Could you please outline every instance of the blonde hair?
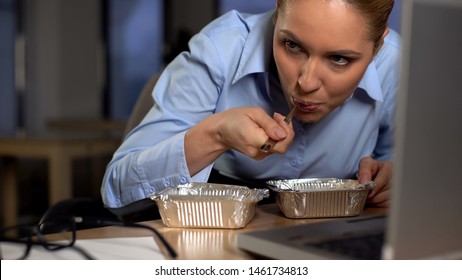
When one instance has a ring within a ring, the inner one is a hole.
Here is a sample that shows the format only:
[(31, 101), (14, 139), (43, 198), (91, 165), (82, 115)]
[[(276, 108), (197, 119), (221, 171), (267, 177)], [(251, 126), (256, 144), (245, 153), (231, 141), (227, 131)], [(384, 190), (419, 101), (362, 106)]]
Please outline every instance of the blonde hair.
[[(388, 26), (388, 20), (394, 5), (394, 0), (341, 0), (347, 3), (352, 7), (357, 10), (363, 15), (365, 19), (368, 24), (367, 28), (369, 32), (369, 36), (370, 40), (374, 43), (374, 51), (381, 47), (382, 43), (383, 43), (382, 36)], [(278, 14), (283, 13), (286, 9), (287, 5), (289, 1), (296, 1), (294, 0), (277, 0), (277, 5), (276, 12), (274, 20), (276, 20)], [(302, 0), (295, 0), (300, 1)]]

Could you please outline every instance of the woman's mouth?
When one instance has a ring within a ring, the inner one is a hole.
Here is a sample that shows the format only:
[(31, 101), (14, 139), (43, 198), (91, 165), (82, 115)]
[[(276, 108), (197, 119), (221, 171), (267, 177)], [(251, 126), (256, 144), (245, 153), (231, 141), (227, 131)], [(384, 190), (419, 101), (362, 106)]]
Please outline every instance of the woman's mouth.
[(320, 106), (321, 105), (320, 103), (306, 102), (294, 98), (293, 101), (295, 105), (299, 110), (307, 112), (311, 112), (317, 110)]

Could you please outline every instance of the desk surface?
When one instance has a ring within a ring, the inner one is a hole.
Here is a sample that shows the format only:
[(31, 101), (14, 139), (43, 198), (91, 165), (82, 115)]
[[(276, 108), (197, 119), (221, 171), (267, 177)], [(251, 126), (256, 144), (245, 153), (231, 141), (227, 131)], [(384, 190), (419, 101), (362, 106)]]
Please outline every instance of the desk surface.
[[(154, 227), (160, 232), (173, 247), (178, 254), (178, 259), (199, 259), (203, 260), (210, 259), (222, 260), (227, 259), (254, 259), (256, 257), (242, 250), (237, 247), (237, 237), (238, 233), (251, 230), (280, 227), (299, 224), (314, 223), (327, 220), (328, 219), (289, 219), (283, 216), (275, 204), (258, 205), (254, 219), (244, 229), (201, 229), (179, 228), (169, 228), (164, 226), (160, 220), (149, 221), (144, 223)], [(103, 227), (94, 229), (82, 230), (78, 232), (77, 238), (100, 238), (123, 237), (145, 236), (147, 233), (140, 231), (128, 230), (124, 228), (112, 227)], [(366, 215), (383, 214), (387, 210), (383, 208), (367, 208), (361, 215)]]

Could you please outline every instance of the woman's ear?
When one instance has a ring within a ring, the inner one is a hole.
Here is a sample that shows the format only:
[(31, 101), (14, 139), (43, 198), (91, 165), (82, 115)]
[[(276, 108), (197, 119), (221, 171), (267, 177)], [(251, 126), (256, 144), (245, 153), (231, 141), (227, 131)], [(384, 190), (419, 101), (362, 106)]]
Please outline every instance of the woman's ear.
[(385, 37), (388, 35), (390, 31), (388, 27), (384, 30), (384, 31), (382, 35), (381, 40), (382, 44), (383, 44)]
[(388, 27), (384, 30), (384, 31), (382, 35), (379, 43), (376, 47), (374, 53), (374, 58), (375, 56), (378, 52), (379, 52), (382, 47), (383, 46), (385, 37), (389, 34), (389, 30), (390, 31)]

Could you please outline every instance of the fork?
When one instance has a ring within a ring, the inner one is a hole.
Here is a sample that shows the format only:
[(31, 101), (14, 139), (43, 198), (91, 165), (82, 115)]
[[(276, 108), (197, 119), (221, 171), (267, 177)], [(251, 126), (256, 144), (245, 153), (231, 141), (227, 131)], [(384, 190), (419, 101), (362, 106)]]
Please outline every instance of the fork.
[[(260, 147), (260, 151), (267, 153), (269, 152), (276, 143), (277, 141), (270, 138), (270, 139), (267, 140), (265, 144), (264, 144)], [(285, 121), (288, 125), (291, 122), (295, 114), (297, 107), (295, 106), (293, 106), (289, 113), (288, 113), (284, 119), (284, 123)]]

